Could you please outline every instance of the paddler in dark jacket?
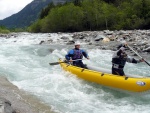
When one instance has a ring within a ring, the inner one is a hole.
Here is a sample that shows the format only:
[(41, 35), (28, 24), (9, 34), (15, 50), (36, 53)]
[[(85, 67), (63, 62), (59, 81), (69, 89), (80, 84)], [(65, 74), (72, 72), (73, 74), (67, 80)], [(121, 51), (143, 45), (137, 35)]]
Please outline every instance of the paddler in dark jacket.
[[(73, 62), (73, 65), (84, 68), (86, 68), (86, 66), (87, 65), (83, 64), (82, 60), (83, 56), (88, 59), (89, 59), (89, 56), (88, 55), (84, 50), (80, 49), (80, 43), (75, 43), (75, 48), (69, 51), (67, 55), (65, 56), (66, 60), (70, 61), (68, 62)], [(72, 61), (75, 60), (77, 61)]]
[(125, 76), (125, 74), (123, 70), (126, 63), (126, 62), (133, 63), (138, 63), (143, 62), (143, 59), (137, 60), (133, 58), (128, 57), (127, 52), (126, 54), (125, 49), (127, 48), (127, 44), (125, 41), (124, 43), (118, 46), (118, 50), (113, 54), (112, 61), (112, 74), (123, 76)]

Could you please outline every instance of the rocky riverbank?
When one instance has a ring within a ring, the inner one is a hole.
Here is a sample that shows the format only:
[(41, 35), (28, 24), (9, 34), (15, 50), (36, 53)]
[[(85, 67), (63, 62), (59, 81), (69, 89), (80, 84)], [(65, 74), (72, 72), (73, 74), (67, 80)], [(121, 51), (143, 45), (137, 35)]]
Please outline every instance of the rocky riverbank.
[[(149, 56), (150, 52), (150, 30), (134, 30), (122, 31), (124, 30), (118, 31), (113, 31), (105, 30), (103, 31), (87, 31), (81, 32), (69, 33), (67, 33), (71, 35), (67, 36), (62, 36), (59, 40), (58, 38), (57, 42), (62, 43), (68, 45), (72, 45), (77, 41), (78, 41), (91, 47), (100, 49), (105, 50), (116, 50), (118, 45), (124, 40), (132, 47), (138, 52), (145, 56)], [(43, 40), (38, 44), (52, 44), (54, 43), (53, 40), (49, 39), (51, 40)], [(132, 54), (130, 55), (135, 55), (132, 51), (128, 50), (126, 50)], [(62, 35), (64, 33), (58, 33), (58, 35)], [(51, 35), (50, 36), (51, 38)]]
[(22, 90), (19, 89), (11, 83), (4, 77), (0, 77), (0, 113), (54, 113), (50, 107), (51, 106), (48, 106), (40, 101), (39, 99), (35, 98), (35, 96), (30, 95), (26, 92)]
[[(138, 52), (144, 55), (149, 55), (150, 53), (150, 30), (129, 30), (123, 31), (125, 30), (116, 31), (118, 30), (114, 31), (105, 30), (103, 31), (87, 31), (70, 33), (65, 33), (68, 34), (67, 36), (63, 36), (62, 34), (66, 34), (64, 33), (57, 33), (57, 34), (60, 38), (56, 41), (52, 36), (50, 32), (48, 35), (49, 38), (43, 38), (43, 40), (41, 40), (39, 44), (61, 44), (72, 45), (77, 41), (78, 41), (88, 46), (89, 46), (100, 49), (105, 50), (116, 50), (117, 45), (118, 45), (124, 40)], [(5, 39), (14, 38), (18, 37), (18, 35), (17, 33), (12, 33), (8, 34), (0, 34), (0, 37), (7, 38)]]

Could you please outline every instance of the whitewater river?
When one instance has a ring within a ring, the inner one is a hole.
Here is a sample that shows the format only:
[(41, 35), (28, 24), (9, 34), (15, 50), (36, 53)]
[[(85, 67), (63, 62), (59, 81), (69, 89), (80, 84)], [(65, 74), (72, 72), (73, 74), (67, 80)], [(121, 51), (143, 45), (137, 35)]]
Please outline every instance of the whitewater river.
[[(34, 95), (40, 99), (43, 103), (47, 104), (52, 107), (54, 111), (61, 113), (150, 113), (150, 108), (149, 110), (150, 102), (150, 93), (142, 94), (144, 93), (138, 94), (119, 91), (101, 86), (94, 83), (91, 83), (77, 78), (71, 74), (67, 72), (63, 71), (59, 65), (50, 66), (49, 63), (52, 62), (57, 62), (59, 57), (63, 59), (68, 50), (74, 46), (66, 46), (59, 38), (63, 36), (68, 36), (71, 34), (37, 34), (21, 33), (16, 36), (18, 37), (5, 38), (1, 37), (0, 40), (0, 74), (8, 78), (8, 80), (20, 88)], [(113, 52), (108, 50), (102, 50), (94, 48), (89, 47), (83, 44), (81, 47), (87, 51), (90, 57), (90, 60), (83, 60), (87, 64), (105, 68), (109, 70), (111, 69), (111, 57)], [(146, 76), (150, 76), (150, 67), (144, 63), (138, 64), (137, 65), (128, 63), (125, 67), (125, 72), (128, 74)], [(53, 40), (54, 44), (52, 45), (38, 45), (43, 40), (47, 40), (49, 39)], [(150, 62), (150, 60), (148, 58), (147, 60)]]

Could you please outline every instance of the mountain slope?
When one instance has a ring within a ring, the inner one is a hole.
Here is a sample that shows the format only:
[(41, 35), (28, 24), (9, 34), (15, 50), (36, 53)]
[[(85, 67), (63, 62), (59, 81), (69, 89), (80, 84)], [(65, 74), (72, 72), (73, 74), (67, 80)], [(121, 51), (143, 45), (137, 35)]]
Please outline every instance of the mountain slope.
[(39, 14), (42, 9), (43, 8), (47, 6), (51, 1), (52, 3), (52, 0), (35, 0), (29, 4), (19, 12), (3, 20), (0, 20), (0, 26), (2, 25), (7, 27), (10, 28), (23, 28), (30, 25), (31, 24), (38, 18)]

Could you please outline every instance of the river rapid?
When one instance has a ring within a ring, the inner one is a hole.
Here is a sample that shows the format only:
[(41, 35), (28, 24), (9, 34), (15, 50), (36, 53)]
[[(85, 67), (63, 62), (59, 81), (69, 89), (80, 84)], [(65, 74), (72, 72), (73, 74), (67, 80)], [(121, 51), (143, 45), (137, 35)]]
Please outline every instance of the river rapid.
[[(48, 63), (57, 62), (59, 58), (63, 59), (68, 50), (73, 48), (73, 45), (67, 45), (60, 41), (60, 37), (65, 36), (70, 36), (70, 34), (58, 34), (54, 33), (40, 34), (22, 33), (18, 33), (15, 37), (13, 36), (9, 38), (3, 37), (0, 38), (0, 75), (6, 77), (9, 81), (15, 85), (20, 89), (22, 89), (40, 99), (40, 101), (51, 107), (55, 112), (64, 113), (150, 113), (150, 108), (149, 110), (150, 102), (150, 96), (149, 92), (139, 94), (121, 91), (116, 90), (109, 88), (93, 83), (82, 80), (69, 73), (61, 69), (60, 65), (56, 65), (50, 66)], [(111, 70), (111, 58), (114, 51), (108, 50), (103, 50), (96, 48), (91, 48), (89, 44), (88, 46), (83, 43), (81, 47), (89, 53), (90, 60), (83, 59), (83, 62), (89, 65), (100, 67)], [(136, 64), (131, 64), (127, 63), (125, 67), (125, 73), (135, 75), (145, 76), (150, 77), (150, 67), (144, 63)], [(40, 45), (39, 43), (43, 40), (49, 40), (53, 40), (53, 44), (46, 44)], [(146, 60), (150, 62), (150, 58)]]

